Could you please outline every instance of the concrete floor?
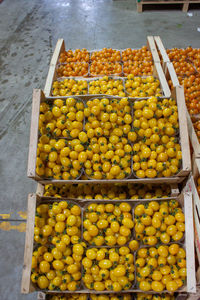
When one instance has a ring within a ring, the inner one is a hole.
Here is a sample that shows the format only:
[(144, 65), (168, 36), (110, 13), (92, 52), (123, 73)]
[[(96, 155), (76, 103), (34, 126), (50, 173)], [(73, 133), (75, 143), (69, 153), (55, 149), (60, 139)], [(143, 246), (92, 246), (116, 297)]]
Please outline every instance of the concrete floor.
[(136, 13), (136, 4), (134, 0), (113, 1), (109, 0), (36, 0), (32, 1), (22, 0), (15, 1), (11, 0), (4, 0), (0, 5), (0, 77), (1, 81), (0, 98), (0, 145), (1, 149), (0, 166), (1, 179), (0, 184), (0, 213), (12, 213), (8, 218), (13, 229), (5, 230), (0, 230), (1, 257), (0, 262), (0, 300), (29, 300), (36, 299), (36, 293), (26, 296), (20, 296), (20, 286), (23, 257), (24, 240), (25, 234), (16, 230), (16, 226), (23, 222), (18, 212), (26, 210), (28, 193), (35, 191), (36, 187), (35, 183), (26, 177), (27, 160), (28, 152), (32, 88), (43, 88), (48, 71), (48, 67), (57, 39), (61, 37), (66, 40), (66, 47), (74, 49), (84, 47), (90, 49), (95, 49), (105, 47), (124, 48), (129, 47), (136, 48), (146, 44), (146, 35), (160, 35), (167, 47), (184, 47), (190, 45), (194, 47), (200, 47), (200, 32), (196, 31), (200, 24), (200, 11), (195, 9), (191, 18), (179, 8), (171, 10), (159, 11), (147, 11), (141, 14)]

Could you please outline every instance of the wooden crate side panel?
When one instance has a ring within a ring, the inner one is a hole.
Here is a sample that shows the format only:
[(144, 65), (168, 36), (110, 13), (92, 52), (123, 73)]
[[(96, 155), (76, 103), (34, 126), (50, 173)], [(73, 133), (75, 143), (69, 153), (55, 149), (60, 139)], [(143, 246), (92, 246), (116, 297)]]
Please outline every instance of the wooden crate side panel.
[(141, 184), (152, 184), (157, 183), (155, 184), (162, 183), (168, 184), (175, 183), (180, 183), (185, 179), (184, 176), (179, 176), (181, 177), (176, 177), (153, 178), (149, 178), (137, 179), (136, 178), (124, 180), (120, 180), (116, 179), (112, 180), (93, 180), (87, 179), (89, 180), (80, 180), (82, 179), (74, 180), (58, 180), (54, 179), (50, 180), (51, 179), (46, 179), (39, 177), (40, 178), (35, 180), (39, 181), (42, 184), (54, 184), (58, 183), (67, 184), (80, 184), (78, 183), (84, 184), (88, 183), (93, 184), (109, 184), (122, 183), (126, 184), (130, 183)]
[(186, 249), (186, 253), (187, 279), (187, 292), (190, 293), (196, 293), (196, 284), (195, 263), (194, 242), (194, 232), (193, 227), (194, 229), (193, 218), (193, 208), (192, 193), (184, 193), (184, 205), (185, 221), (186, 219), (185, 226), (185, 231)]
[(28, 164), (27, 175), (28, 177), (37, 179), (38, 177), (36, 174), (36, 163), (37, 151), (38, 131), (39, 118), (40, 108), (40, 101), (42, 97), (42, 91), (38, 89), (33, 89), (32, 110), (31, 122), (30, 133), (29, 151), (28, 160)]
[(178, 86), (173, 90), (176, 91), (176, 99), (178, 108), (179, 126), (181, 144), (182, 152), (182, 170), (179, 174), (180, 176), (184, 176), (188, 175), (191, 170), (191, 164), (189, 143), (189, 139), (187, 126), (186, 111), (185, 100), (184, 95), (184, 91), (183, 87), (179, 86)]
[(187, 116), (187, 122), (189, 135), (190, 139), (195, 155), (195, 157), (200, 158), (200, 144), (199, 142), (195, 131), (189, 114), (187, 110), (186, 114)]
[(149, 50), (150, 50), (152, 54), (153, 60), (156, 63), (160, 63), (160, 59), (156, 48), (155, 42), (153, 36), (148, 36), (147, 39), (147, 46)]
[(21, 293), (23, 294), (27, 294), (35, 290), (35, 289), (31, 283), (30, 278), (31, 274), (32, 256), (33, 250), (34, 230), (35, 217), (36, 201), (36, 195), (32, 194), (29, 194), (28, 199), (27, 215), (26, 232), (25, 242), (24, 259), (23, 270), (22, 274), (21, 289)]
[(168, 84), (164, 73), (160, 63), (155, 63), (154, 65), (153, 76), (157, 77), (159, 80), (165, 97), (168, 98), (171, 96), (171, 92)]
[(51, 61), (47, 77), (44, 89), (44, 93), (47, 97), (50, 96), (51, 92), (51, 89), (53, 82), (56, 78), (56, 65), (58, 64), (58, 60), (60, 55), (60, 53), (65, 51), (65, 44), (63, 39), (59, 39), (56, 45)]
[(192, 192), (193, 200), (193, 206), (194, 224), (194, 230), (195, 240), (195, 244), (197, 255), (198, 261), (200, 266), (200, 222), (199, 218), (200, 214), (200, 201), (198, 193), (196, 187), (195, 182), (195, 178), (191, 175), (187, 182), (186, 187), (187, 191), (188, 191)]

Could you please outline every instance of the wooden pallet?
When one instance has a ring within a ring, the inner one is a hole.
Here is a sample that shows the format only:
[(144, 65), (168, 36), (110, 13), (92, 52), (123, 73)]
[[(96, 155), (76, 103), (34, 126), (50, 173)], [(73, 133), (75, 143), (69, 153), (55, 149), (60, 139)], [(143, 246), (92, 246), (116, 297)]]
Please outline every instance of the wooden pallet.
[[(51, 61), (46, 81), (44, 89), (44, 93), (47, 97), (51, 96), (51, 90), (53, 82), (58, 79), (56, 69), (59, 61), (60, 54), (66, 50), (65, 45), (65, 43), (63, 39), (59, 39), (56, 45)], [(147, 39), (147, 47), (152, 54), (154, 64), (155, 63), (160, 63), (160, 59), (157, 50), (155, 42), (153, 36), (148, 36)], [(163, 81), (165, 96), (168, 97), (170, 92), (167, 86), (167, 82), (166, 84), (164, 78)], [(159, 72), (159, 74), (160, 72), (162, 77), (162, 69), (161, 71), (158, 64)], [(153, 75), (156, 75), (155, 71), (156, 67), (154, 69)], [(78, 76), (77, 79), (79, 79)]]
[[(33, 92), (32, 112), (30, 134), (29, 154), (28, 161), (28, 166), (27, 175), (28, 177), (45, 184), (50, 183), (64, 183), (68, 184), (77, 183), (92, 183), (96, 184), (101, 183), (119, 183), (123, 182), (126, 183), (130, 182), (135, 183), (173, 183), (177, 183), (182, 182), (189, 173), (191, 169), (189, 142), (187, 127), (186, 114), (186, 109), (184, 103), (184, 91), (182, 87), (176, 87), (173, 92), (173, 98), (176, 99), (178, 109), (179, 123), (180, 139), (182, 154), (182, 170), (175, 176), (167, 178), (149, 178), (137, 179), (135, 178), (120, 180), (115, 179), (113, 180), (66, 180), (44, 179), (36, 174), (37, 143), (38, 141), (38, 128), (40, 108), (40, 103), (51, 99), (45, 97), (44, 93), (38, 89)], [(88, 99), (87, 96), (78, 96), (83, 100)]]
[[(181, 205), (184, 209), (185, 219), (185, 242), (186, 256), (187, 278), (186, 285), (178, 291), (181, 292), (196, 293), (195, 263), (194, 250), (194, 242), (193, 219), (193, 211), (192, 194), (188, 192), (189, 193), (181, 193), (178, 197), (174, 197)], [(36, 208), (39, 204), (46, 202), (47, 200), (35, 194), (30, 194), (28, 197), (27, 222), (24, 254), (23, 275), (22, 273), (21, 291), (22, 294), (27, 294), (37, 290), (40, 290), (30, 281), (31, 273), (32, 255), (34, 247), (34, 228)], [(82, 289), (73, 293), (98, 293), (100, 292), (91, 291), (87, 289)], [(127, 293), (129, 292), (133, 293), (142, 292), (138, 289), (134, 288), (130, 290), (125, 290), (121, 292)], [(140, 203), (140, 200), (132, 200), (133, 203)], [(57, 291), (45, 291), (50, 293), (54, 293)], [(71, 293), (71, 291), (65, 291), (62, 293)], [(103, 291), (102, 294), (107, 293), (108, 291)], [(156, 294), (156, 292), (151, 291), (152, 294)], [(60, 199), (55, 201), (62, 201), (61, 197)], [(109, 291), (111, 293), (116, 293), (113, 291)], [(154, 201), (158, 201), (155, 198)], [(143, 200), (146, 201), (146, 199)]]
[(141, 0), (143, 1), (137, 0), (137, 12), (140, 13), (143, 11), (143, 5), (155, 5), (166, 4), (182, 4), (182, 10), (183, 12), (187, 12), (189, 8), (189, 4), (195, 4), (193, 3), (199, 4), (200, 2), (199, 0), (184, 0), (186, 1), (182, 0), (170, 0), (162, 1), (164, 0), (159, 1), (153, 0), (147, 1), (149, 0)]

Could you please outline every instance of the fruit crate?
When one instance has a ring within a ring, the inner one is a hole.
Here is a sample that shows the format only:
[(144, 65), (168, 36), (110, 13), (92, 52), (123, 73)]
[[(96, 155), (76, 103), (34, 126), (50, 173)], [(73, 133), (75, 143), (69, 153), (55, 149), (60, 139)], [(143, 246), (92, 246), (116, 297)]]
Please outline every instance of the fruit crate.
[[(36, 208), (38, 204), (52, 202), (52, 200), (47, 200), (35, 194), (29, 194), (28, 198), (27, 219), (26, 233), (24, 255), (24, 260), (22, 277), (21, 288), (21, 293), (26, 294), (36, 291), (48, 292), (53, 294), (56, 291), (41, 290), (34, 285), (31, 281), (31, 273), (32, 255), (34, 248), (34, 228)], [(184, 246), (186, 250), (186, 256), (187, 276), (186, 285), (177, 291), (181, 292), (196, 293), (195, 263), (194, 250), (194, 242), (193, 219), (193, 207), (192, 194), (189, 192), (183, 192), (177, 197), (173, 197), (184, 207), (185, 221), (185, 241)], [(103, 291), (101, 292), (92, 290), (84, 289), (78, 290), (73, 293), (90, 293), (90, 292), (98, 294), (115, 293), (114, 291)], [(141, 292), (141, 290), (134, 288), (122, 291), (122, 293), (130, 293)], [(133, 200), (132, 203), (139, 203), (142, 201), (137, 201)], [(71, 293), (71, 291), (64, 291), (64, 293)], [(152, 291), (150, 293), (155, 294), (157, 293)], [(60, 199), (55, 201), (62, 201), (61, 197)], [(167, 198), (163, 198), (163, 201), (167, 200)], [(156, 199), (151, 199), (156, 201)], [(143, 200), (146, 201), (146, 199)]]
[[(44, 89), (44, 93), (47, 97), (51, 96), (51, 91), (53, 82), (58, 78), (57, 75), (56, 70), (57, 66), (59, 63), (59, 58), (61, 53), (65, 51), (65, 43), (63, 39), (59, 39), (57, 43), (51, 60), (49, 69)], [(170, 95), (170, 91), (161, 67), (160, 64), (160, 60), (156, 47), (153, 36), (148, 36), (147, 39), (147, 48), (151, 51), (153, 59), (154, 64), (158, 65), (154, 69), (153, 75), (154, 75), (160, 80), (161, 84), (165, 97), (169, 97)]]
[[(149, 178), (145, 178), (139, 179), (132, 176), (131, 178), (120, 180), (122, 179), (117, 179), (107, 180), (103, 179), (97, 180), (90, 179), (84, 180), (81, 179), (77, 180), (45, 179), (41, 177), (36, 174), (37, 145), (38, 139), (38, 125), (40, 109), (40, 103), (46, 100), (50, 100), (50, 98), (44, 96), (44, 93), (40, 90), (34, 90), (33, 96), (32, 109), (32, 113), (30, 135), (28, 166), (27, 176), (33, 179), (42, 183), (66, 183), (70, 184), (77, 183), (120, 183), (124, 182), (141, 183), (178, 183), (184, 180), (184, 179), (189, 173), (191, 169), (190, 154), (188, 139), (188, 135), (186, 123), (185, 107), (184, 102), (184, 93), (182, 87), (177, 87), (173, 92), (172, 98), (176, 100), (178, 109), (180, 141), (182, 153), (182, 168), (179, 173), (174, 176), (170, 177)], [(78, 97), (84, 101), (92, 97), (90, 96), (80, 96)]]
[[(160, 97), (163, 98), (167, 98), (171, 96), (171, 92), (168, 85), (165, 75), (160, 64), (161, 63), (154, 63), (152, 76), (156, 79), (159, 80), (161, 92), (162, 93)], [(58, 78), (55, 73), (55, 80), (59, 82), (62, 82), (67, 79), (68, 80), (72, 79), (77, 81), (83, 81), (87, 82), (87, 93), (83, 95), (86, 96), (91, 96), (98, 97), (102, 95), (108, 96), (107, 95), (102, 93), (96, 94), (90, 94), (89, 92), (90, 82), (97, 80), (101, 80), (103, 79), (103, 75), (99, 75), (94, 77), (87, 78), (82, 76), (80, 77), (60, 77)], [(134, 97), (130, 96), (126, 89), (125, 84), (125, 83), (128, 78), (126, 77), (121, 77), (118, 75), (107, 75), (108, 79), (117, 80), (121, 80), (122, 82), (124, 93), (124, 97), (128, 97), (131, 99), (140, 99), (138, 96)], [(67, 96), (54, 96), (53, 93), (53, 85), (54, 79), (51, 84), (51, 88), (49, 96), (44, 91), (44, 94), (51, 98), (63, 98)], [(142, 76), (136, 75), (135, 78), (139, 77), (143, 78), (147, 78), (151, 75), (147, 76)], [(80, 94), (75, 94), (77, 95), (70, 95), (73, 96), (80, 96)], [(121, 97), (117, 95), (114, 97), (118, 97), (120, 98)]]
[(171, 62), (170, 61), (170, 60), (167, 54), (166, 50), (160, 37), (161, 36), (154, 36), (154, 40), (157, 47), (157, 49), (161, 57), (161, 61), (164, 72), (166, 72), (166, 67), (167, 63)]

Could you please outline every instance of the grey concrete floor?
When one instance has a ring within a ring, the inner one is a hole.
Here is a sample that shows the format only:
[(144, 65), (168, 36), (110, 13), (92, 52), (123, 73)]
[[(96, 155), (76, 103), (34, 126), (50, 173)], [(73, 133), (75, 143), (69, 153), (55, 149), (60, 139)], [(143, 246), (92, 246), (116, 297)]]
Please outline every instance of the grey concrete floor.
[[(35, 191), (37, 185), (26, 177), (32, 93), (32, 88), (43, 88), (47, 74), (49, 64), (57, 39), (61, 37), (66, 40), (66, 47), (74, 49), (84, 47), (90, 49), (95, 49), (104, 47), (123, 48), (129, 47), (136, 48), (146, 44), (146, 35), (160, 35), (167, 47), (184, 47), (190, 45), (194, 47), (200, 47), (200, 34), (197, 30), (200, 25), (200, 10), (194, 9), (192, 18), (178, 9), (159, 11), (148, 10), (141, 14), (137, 14), (135, 0), (114, 1), (110, 0), (35, 0), (31, 1), (23, 0), (4, 0), (0, 5), (0, 79), (1, 83), (0, 96), (0, 173), (1, 177), (0, 184), (0, 213), (13, 213), (10, 218), (10, 223), (16, 225), (23, 221), (17, 212), (26, 210), (28, 193)], [(0, 243), (1, 247), (0, 266), (0, 300), (13, 300), (36, 299), (36, 294), (25, 296), (20, 296), (20, 286), (23, 257), (24, 240), (25, 234), (14, 230), (4, 231), (0, 229)]]

